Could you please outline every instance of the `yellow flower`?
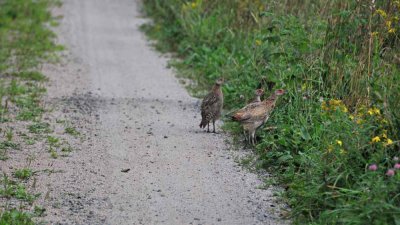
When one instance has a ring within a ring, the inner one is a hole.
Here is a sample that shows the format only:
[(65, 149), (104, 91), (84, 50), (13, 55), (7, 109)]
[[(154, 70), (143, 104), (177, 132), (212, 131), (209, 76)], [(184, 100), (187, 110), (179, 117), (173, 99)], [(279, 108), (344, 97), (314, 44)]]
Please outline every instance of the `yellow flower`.
[(388, 29), (390, 29), (392, 24), (392, 21), (391, 20), (387, 20), (385, 23)]
[(384, 133), (382, 135), (383, 138), (387, 139), (387, 135), (388, 134)]
[(380, 110), (377, 108), (373, 108), (375, 114), (380, 115)]
[(376, 13), (380, 15), (384, 18), (388, 17), (387, 16), (386, 12), (381, 9), (377, 9), (379, 10), (376, 10)]
[(302, 92), (303, 91), (306, 90), (307, 86), (306, 82), (305, 84), (304, 82), (301, 87)]
[(372, 32), (371, 35), (373, 37), (378, 35), (380, 33), (378, 32), (374, 31), (376, 32)]
[(256, 40), (255, 42), (257, 46), (260, 46), (262, 43), (262, 41), (260, 40)]
[(392, 28), (388, 30), (388, 33), (392, 33), (392, 34), (396, 32), (396, 29)]
[(321, 104), (321, 108), (325, 111), (328, 111), (329, 109), (329, 108), (324, 100)]
[(375, 143), (382, 141), (381, 140), (379, 136), (375, 136), (377, 137), (372, 138), (372, 142)]
[(341, 148), (339, 153), (342, 154), (346, 154), (348, 152), (346, 150), (342, 149)]
[(339, 106), (341, 104), (341, 100), (337, 100), (333, 99), (329, 101), (329, 104), (335, 106)]
[(355, 122), (358, 124), (361, 124), (365, 122), (363, 121), (365, 120), (359, 119)]
[(351, 115), (348, 117), (352, 120), (354, 120), (354, 116), (352, 115)]
[(374, 107), (367, 110), (368, 114), (372, 115), (376, 115), (374, 114), (379, 115), (381, 114), (379, 109)]
[(384, 145), (389, 145), (393, 144), (393, 141), (389, 138), (388, 137), (386, 144)]
[(374, 113), (372, 109), (369, 109), (368, 112), (369, 115), (374, 115)]
[(198, 4), (196, 2), (192, 2), (191, 5), (192, 9), (195, 9), (196, 8)]
[(341, 105), (341, 109), (343, 113), (344, 112), (347, 113), (348, 111), (347, 107), (343, 105), (342, 107)]
[(343, 146), (341, 145), (343, 144), (341, 140), (336, 140), (336, 142), (339, 146)]

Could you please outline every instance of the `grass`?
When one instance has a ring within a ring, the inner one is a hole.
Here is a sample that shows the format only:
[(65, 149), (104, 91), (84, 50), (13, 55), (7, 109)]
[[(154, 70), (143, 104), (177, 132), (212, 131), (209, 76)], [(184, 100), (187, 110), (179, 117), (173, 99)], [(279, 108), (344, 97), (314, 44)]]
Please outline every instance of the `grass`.
[(38, 122), (40, 123), (35, 123), (31, 125), (28, 126), (29, 133), (30, 132), (36, 134), (38, 134), (49, 133), (53, 131), (50, 128), (50, 124), (45, 122)]
[(80, 135), (80, 131), (79, 133), (74, 127), (66, 127), (65, 129), (65, 133), (66, 133), (75, 137), (79, 136)]
[(1, 210), (0, 213), (0, 225), (32, 225), (36, 224), (32, 221), (32, 216), (28, 213), (21, 211), (20, 211), (16, 209), (12, 209), (12, 210), (2, 212)]
[[(270, 94), (269, 83), (274, 83), (276, 88), (284, 88), (288, 93), (281, 98), (265, 127), (258, 130), (259, 141), (254, 150), (258, 158), (257, 167), (271, 171), (275, 176), (274, 180), (286, 189), (283, 198), (291, 207), (291, 216), (294, 224), (397, 224), (400, 219), (400, 172), (396, 169), (399, 165), (400, 114), (398, 108), (400, 104), (400, 73), (399, 69), (400, 29), (398, 21), (400, 6), (397, 1), (372, 3), (364, 1), (299, 1), (246, 0), (240, 1), (222, 0), (218, 1), (200, 0), (189, 1), (171, 0), (144, 0), (144, 11), (155, 21), (142, 27), (149, 37), (157, 40), (155, 47), (164, 52), (174, 52), (175, 58), (169, 63), (176, 68), (180, 75), (194, 80), (194, 95), (201, 97), (217, 78), (222, 76), (228, 81), (223, 87), (225, 108), (229, 112), (242, 107), (248, 99), (253, 98), (254, 89), (261, 86)], [(239, 136), (242, 128), (229, 120), (227, 114), (223, 128)], [(268, 126), (277, 126), (275, 130), (267, 130)], [(370, 165), (376, 165), (378, 170), (371, 170)]]
[(14, 176), (19, 179), (24, 180), (28, 180), (33, 174), (32, 170), (28, 168), (22, 168), (24, 169), (20, 169), (16, 170)]

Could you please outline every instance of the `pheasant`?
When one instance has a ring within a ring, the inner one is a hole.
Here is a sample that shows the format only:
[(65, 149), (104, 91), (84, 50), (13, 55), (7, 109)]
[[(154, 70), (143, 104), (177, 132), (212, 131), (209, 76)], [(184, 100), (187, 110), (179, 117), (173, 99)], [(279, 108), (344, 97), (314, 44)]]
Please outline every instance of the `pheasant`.
[(236, 112), (232, 117), (232, 119), (241, 123), (243, 127), (245, 136), (254, 146), (255, 143), (255, 135), (256, 129), (263, 125), (269, 118), (270, 113), (271, 113), (275, 106), (275, 104), (279, 96), (284, 94), (286, 92), (281, 89), (277, 89), (273, 94), (263, 101), (259, 102), (251, 103)]
[(222, 77), (215, 82), (215, 83), (210, 93), (205, 96), (202, 103), (201, 108), (201, 113), (202, 119), (200, 124), (200, 128), (205, 128), (207, 124), (207, 132), (211, 132), (209, 130), (209, 123), (212, 122), (213, 124), (213, 133), (215, 133), (215, 122), (221, 115), (222, 110), (223, 106), (223, 94), (221, 89), (221, 85), (222, 85), (224, 81)]

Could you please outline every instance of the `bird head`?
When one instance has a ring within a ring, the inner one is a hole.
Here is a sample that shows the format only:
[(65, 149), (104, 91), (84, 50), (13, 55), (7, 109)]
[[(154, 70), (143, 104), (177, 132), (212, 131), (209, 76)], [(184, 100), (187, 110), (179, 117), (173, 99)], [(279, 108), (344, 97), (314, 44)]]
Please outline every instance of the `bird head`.
[(220, 78), (216, 80), (215, 84), (218, 85), (222, 85), (224, 82), (224, 78)]
[(255, 95), (258, 96), (262, 96), (264, 94), (264, 90), (262, 89), (256, 89), (255, 91)]
[(275, 91), (275, 95), (279, 96), (285, 94), (285, 90), (281, 89), (279, 89)]

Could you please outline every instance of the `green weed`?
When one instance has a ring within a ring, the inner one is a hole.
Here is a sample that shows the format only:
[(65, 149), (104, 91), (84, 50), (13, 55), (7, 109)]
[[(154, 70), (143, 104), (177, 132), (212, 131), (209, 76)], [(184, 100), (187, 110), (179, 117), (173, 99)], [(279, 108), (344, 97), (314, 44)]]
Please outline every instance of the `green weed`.
[(31, 203), (39, 196), (37, 195), (32, 195), (28, 193), (24, 185), (9, 179), (6, 175), (4, 175), (2, 180), (0, 180), (0, 197), (8, 198), (14, 198), (25, 201)]
[(33, 174), (32, 170), (28, 168), (22, 168), (24, 169), (19, 169), (15, 171), (14, 176), (19, 179), (26, 180), (30, 178)]
[(33, 225), (35, 224), (32, 219), (32, 217), (29, 213), (17, 210), (18, 209), (11, 209), (13, 210), (5, 211), (0, 211), (0, 224), (3, 225)]
[(37, 134), (49, 133), (51, 132), (50, 125), (49, 123), (41, 122), (37, 123), (36, 123), (28, 126), (28, 130), (32, 133)]
[(74, 127), (66, 127), (65, 129), (65, 133), (69, 134), (73, 136), (75, 136), (75, 137), (80, 135), (80, 131), (79, 133)]

